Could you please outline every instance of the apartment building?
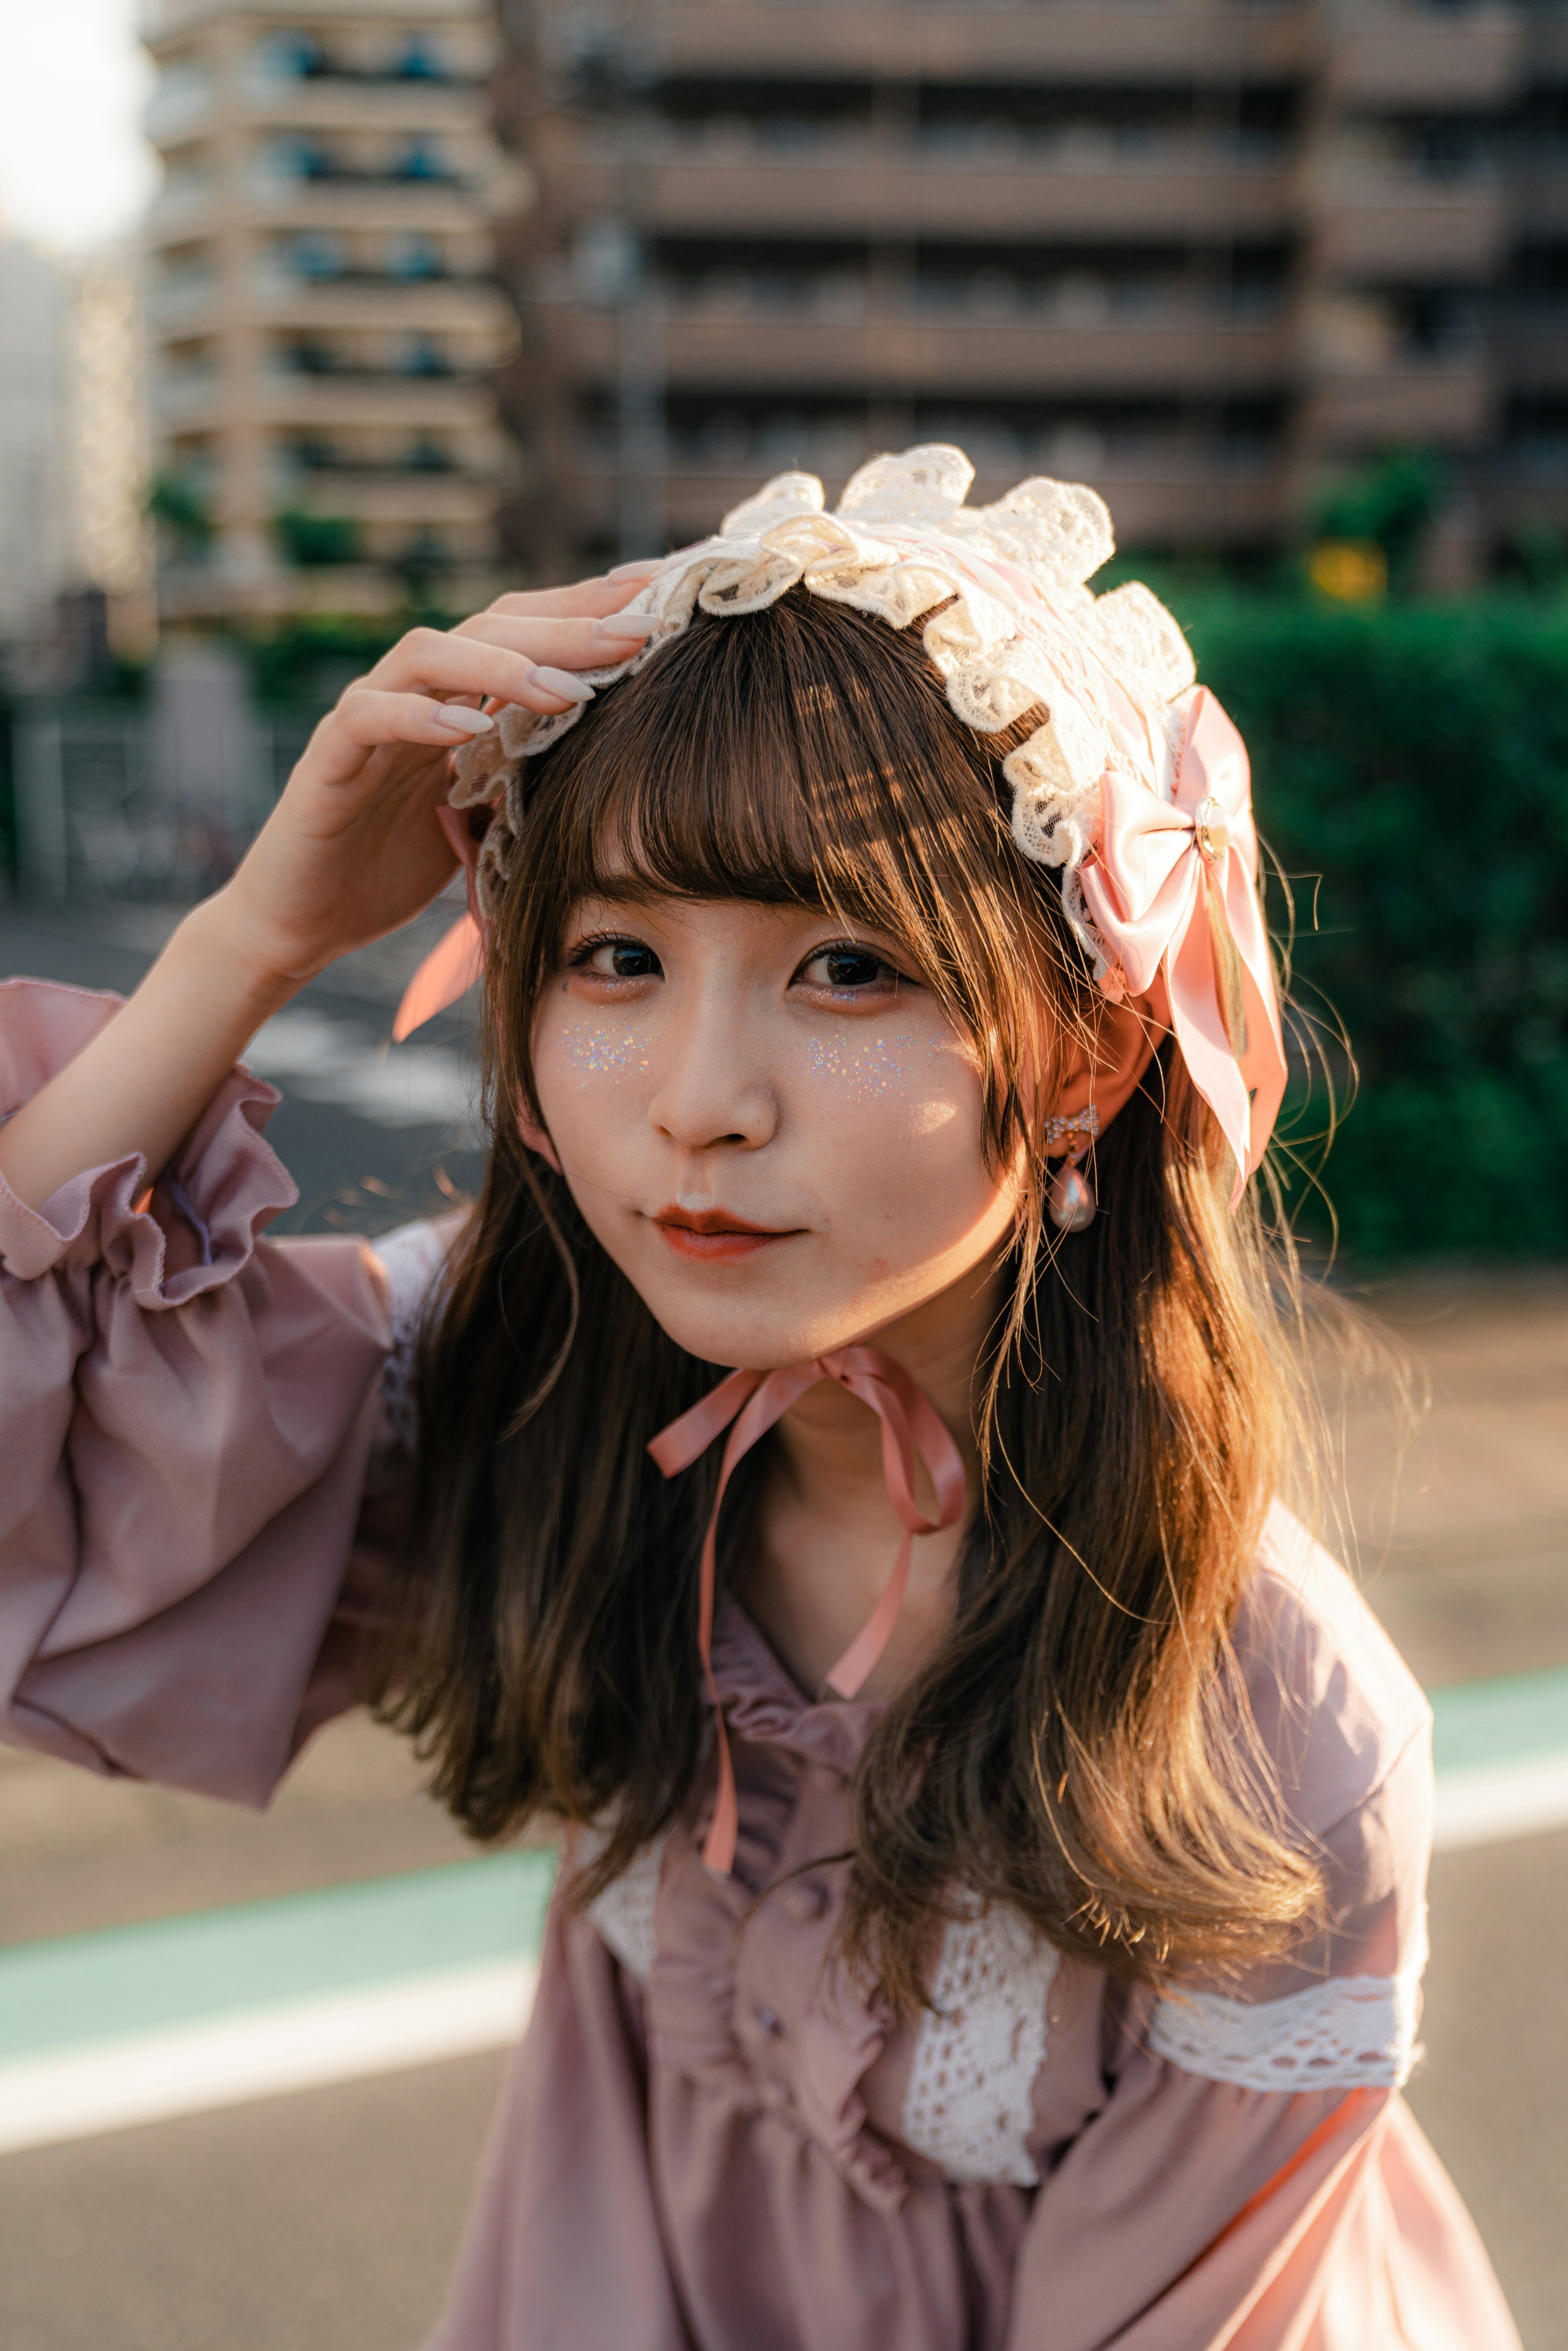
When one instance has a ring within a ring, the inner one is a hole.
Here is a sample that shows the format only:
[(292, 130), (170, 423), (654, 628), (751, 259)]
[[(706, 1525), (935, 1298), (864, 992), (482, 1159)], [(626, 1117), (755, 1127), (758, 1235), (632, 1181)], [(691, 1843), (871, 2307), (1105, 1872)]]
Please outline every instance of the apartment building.
[(558, 562), (697, 535), (759, 474), (799, 463), (837, 486), (865, 454), (915, 439), (956, 438), (977, 463), (977, 499), (1032, 471), (1091, 479), (1109, 498), (1123, 545), (1144, 549), (1269, 548), (1297, 533), (1335, 469), (1411, 444), (1441, 453), (1453, 487), (1443, 535), (1455, 575), (1490, 563), (1520, 527), (1568, 526), (1568, 13), (1550, 7), (1362, 0), (509, 0), (499, 124), (537, 176), (538, 204), (503, 248), (529, 356), (517, 423), (530, 444), (530, 535)]
[(492, 273), (492, 213), (518, 200), (518, 170), (502, 158), (488, 126), (497, 32), (486, 0), (151, 0), (142, 37), (160, 71), (144, 124), (165, 166), (145, 227), (155, 507), (162, 517), (161, 610), (168, 620), (385, 611), (412, 593), (469, 604), (494, 591), (496, 510), (510, 460), (492, 382), (517, 328)]
[(72, 279), (68, 266), (20, 239), (0, 238), (0, 648), (24, 641), (38, 628), (57, 596), (74, 584), (70, 525), (70, 470), (67, 417)]

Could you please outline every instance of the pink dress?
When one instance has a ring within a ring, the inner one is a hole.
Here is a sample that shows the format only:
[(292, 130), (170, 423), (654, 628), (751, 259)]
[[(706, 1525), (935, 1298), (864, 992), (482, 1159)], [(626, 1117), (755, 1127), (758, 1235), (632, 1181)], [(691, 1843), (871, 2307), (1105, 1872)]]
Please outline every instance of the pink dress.
[[(1039, 1941), (1015, 1915), (975, 1910), (947, 1926), (934, 1957), (933, 2013), (895, 2024), (827, 1961), (842, 1889), (850, 1780), (874, 1708), (807, 1702), (739, 1609), (727, 1609), (715, 1645), (741, 1794), (737, 1874), (716, 1881), (696, 1850), (711, 1790), (585, 1914), (552, 1909), (537, 2003), (500, 2110), (434, 2351), (1518, 2351), (1518, 2338), (1469, 2216), (1397, 2093), (1415, 2056), (1432, 1794), (1426, 1701), (1342, 1571), (1277, 1510), (1236, 1634), (1257, 1713), (1295, 1818), (1319, 1839), (1332, 1896), (1333, 1927), (1285, 1964), (1226, 1989), (1197, 1980), (1155, 1999)], [(0, 1347), (0, 1695), (6, 1739), (88, 1765), (262, 1804), (310, 1730), (348, 1702), (355, 1625), (384, 1555), (375, 1531), (407, 1473), (406, 1339), (447, 1234), (422, 1225), (382, 1243), (258, 1238), (294, 1190), (261, 1134), (274, 1094), (236, 1071), (140, 1215), (140, 1162), (87, 1171), (35, 1213), (0, 1186), (5, 1332)], [(20, 982), (0, 987), (0, 1113), (15, 1109), (112, 1013), (115, 999)]]

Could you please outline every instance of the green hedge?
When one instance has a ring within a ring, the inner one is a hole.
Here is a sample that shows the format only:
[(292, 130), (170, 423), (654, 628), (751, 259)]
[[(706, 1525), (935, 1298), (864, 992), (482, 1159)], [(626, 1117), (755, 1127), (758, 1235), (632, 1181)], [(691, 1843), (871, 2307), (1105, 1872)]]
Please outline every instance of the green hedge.
[[(1296, 992), (1312, 1007), (1319, 992), (1345, 1026), (1360, 1074), (1359, 1092), (1322, 1173), (1347, 1251), (1364, 1264), (1421, 1255), (1538, 1255), (1568, 1252), (1568, 606), (1500, 594), (1457, 604), (1351, 610), (1293, 598), (1165, 586), (1195, 645), (1200, 674), (1229, 709), (1250, 747), (1260, 830), (1293, 884), (1297, 905)], [(1298, 1184), (1302, 1233), (1325, 1240), (1328, 1213)], [(1270, 919), (1282, 923), (1282, 897), (1270, 890)]]

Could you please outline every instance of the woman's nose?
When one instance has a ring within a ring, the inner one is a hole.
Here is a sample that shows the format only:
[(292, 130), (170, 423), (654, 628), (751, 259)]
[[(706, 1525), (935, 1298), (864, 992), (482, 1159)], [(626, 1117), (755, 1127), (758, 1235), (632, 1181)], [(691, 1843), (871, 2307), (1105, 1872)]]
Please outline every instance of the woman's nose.
[(651, 1123), (681, 1149), (698, 1150), (722, 1145), (756, 1148), (770, 1139), (778, 1126), (778, 1102), (733, 1000), (728, 1005), (710, 998), (666, 1035), (658, 1081), (648, 1109)]

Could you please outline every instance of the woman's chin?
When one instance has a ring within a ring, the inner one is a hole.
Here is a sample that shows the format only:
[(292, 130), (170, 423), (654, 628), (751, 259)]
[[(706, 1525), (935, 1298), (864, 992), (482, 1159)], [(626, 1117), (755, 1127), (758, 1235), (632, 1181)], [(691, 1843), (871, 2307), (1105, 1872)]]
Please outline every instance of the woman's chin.
[(702, 1300), (676, 1294), (662, 1284), (658, 1296), (643, 1291), (644, 1301), (668, 1337), (686, 1353), (723, 1368), (770, 1371), (800, 1362), (850, 1342), (862, 1325), (851, 1315), (825, 1317), (820, 1310), (807, 1316), (755, 1301)]

